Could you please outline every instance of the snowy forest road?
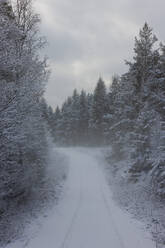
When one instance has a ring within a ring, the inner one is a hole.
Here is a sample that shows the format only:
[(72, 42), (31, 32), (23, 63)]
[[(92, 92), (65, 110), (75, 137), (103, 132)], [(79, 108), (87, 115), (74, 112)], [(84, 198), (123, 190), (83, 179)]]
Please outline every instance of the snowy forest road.
[(114, 201), (101, 166), (100, 160), (95, 156), (100, 152), (95, 149), (79, 148), (59, 148), (58, 151), (68, 157), (69, 169), (69, 174), (66, 183), (65, 191), (61, 200), (55, 208), (50, 216), (47, 217), (46, 221), (41, 228), (38, 234), (27, 244), (26, 248), (111, 248), (154, 248), (155, 246), (150, 236), (142, 227), (142, 225), (133, 219), (116, 205)]

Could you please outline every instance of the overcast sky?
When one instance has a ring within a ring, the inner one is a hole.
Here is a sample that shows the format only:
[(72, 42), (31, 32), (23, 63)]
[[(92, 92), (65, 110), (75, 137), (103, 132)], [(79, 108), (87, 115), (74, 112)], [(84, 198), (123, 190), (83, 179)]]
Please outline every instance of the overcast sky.
[(139, 32), (139, 30), (143, 25), (146, 20), (154, 30), (154, 32), (161, 41), (165, 41), (165, 30), (164, 26), (165, 16), (165, 0), (76, 0), (36, 0), (35, 4), (35, 8), (42, 18), (41, 31), (47, 38), (49, 44), (45, 51), (48, 56), (52, 73), (47, 87), (46, 96), (48, 103), (54, 107), (61, 104), (72, 92), (75, 87), (79, 90), (84, 89), (90, 92), (94, 88), (99, 76), (103, 77), (107, 84), (110, 83), (111, 77), (115, 74), (121, 74), (125, 72), (127, 68), (124, 63), (125, 58), (127, 60), (131, 59), (133, 54), (134, 38)]

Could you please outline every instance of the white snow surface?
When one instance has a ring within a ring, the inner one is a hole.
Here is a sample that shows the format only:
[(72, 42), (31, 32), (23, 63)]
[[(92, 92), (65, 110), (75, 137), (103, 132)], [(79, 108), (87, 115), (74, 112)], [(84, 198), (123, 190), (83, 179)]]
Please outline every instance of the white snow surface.
[(9, 248), (82, 248), (154, 248), (156, 247), (150, 235), (144, 228), (143, 224), (134, 219), (126, 212), (120, 209), (113, 200), (113, 196), (107, 183), (103, 171), (103, 167), (96, 155), (100, 153), (99, 149), (79, 148), (58, 148), (58, 152), (68, 157), (69, 169), (69, 173), (62, 199), (59, 202), (43, 221), (43, 222), (37, 233), (33, 234), (23, 244), (20, 240), (6, 247)]

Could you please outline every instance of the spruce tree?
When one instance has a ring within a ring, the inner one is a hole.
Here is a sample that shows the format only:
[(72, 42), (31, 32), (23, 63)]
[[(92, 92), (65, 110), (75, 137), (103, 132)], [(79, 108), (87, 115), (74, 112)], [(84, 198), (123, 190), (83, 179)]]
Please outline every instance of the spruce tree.
[(96, 145), (99, 145), (103, 143), (104, 131), (104, 118), (106, 107), (107, 102), (106, 99), (106, 87), (104, 82), (100, 77), (94, 91), (93, 97), (92, 112), (91, 126), (93, 130), (93, 140)]
[(78, 127), (79, 143), (83, 145), (85, 145), (86, 144), (89, 137), (88, 136), (88, 122), (89, 116), (88, 112), (87, 99), (86, 92), (82, 90), (80, 95), (79, 102), (79, 123)]
[(129, 82), (134, 88), (132, 97), (132, 101), (134, 109), (134, 126), (132, 138), (132, 143), (134, 147), (134, 151), (132, 155), (131, 155), (134, 161), (132, 170), (139, 171), (151, 167), (148, 153), (150, 149), (150, 139), (153, 114), (149, 104), (152, 93), (151, 86), (150, 88), (150, 83), (153, 79), (154, 72), (157, 66), (158, 60), (156, 60), (158, 53), (157, 49), (154, 49), (154, 45), (157, 40), (156, 36), (153, 33), (151, 28), (145, 23), (139, 34), (139, 39), (135, 37), (135, 46), (134, 50), (135, 54), (133, 63), (128, 63), (130, 67), (127, 76)]

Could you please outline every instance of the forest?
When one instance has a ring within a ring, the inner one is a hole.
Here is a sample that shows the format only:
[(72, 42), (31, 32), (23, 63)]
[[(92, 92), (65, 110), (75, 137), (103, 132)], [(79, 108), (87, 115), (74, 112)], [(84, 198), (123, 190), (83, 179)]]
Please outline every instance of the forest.
[[(37, 194), (43, 190), (50, 153), (50, 146), (61, 147), (67, 147), (106, 148), (106, 161), (111, 164), (115, 171), (120, 170), (121, 161), (127, 164), (125, 172), (128, 176), (128, 181), (135, 185), (143, 178), (147, 177), (152, 194), (158, 197), (160, 201), (164, 201), (165, 197), (165, 45), (159, 42), (152, 29), (146, 22), (140, 30), (139, 36), (135, 37), (134, 54), (132, 61), (125, 61), (128, 69), (123, 75), (114, 74), (109, 87), (100, 76), (93, 92), (86, 92), (83, 88), (80, 93), (75, 89), (62, 105), (54, 109), (47, 102), (44, 97), (45, 88), (48, 81), (50, 72), (47, 58), (41, 55), (46, 43), (46, 39), (40, 35), (40, 16), (35, 13), (32, 0), (15, 0), (11, 3), (6, 0), (0, 0), (0, 218), (2, 225), (8, 222), (8, 213), (22, 204), (26, 206), (30, 195)], [(5, 233), (7, 228), (0, 231), (0, 239), (4, 242)], [(66, 179), (66, 172), (65, 172), (60, 180)], [(47, 194), (45, 189), (43, 196)]]

